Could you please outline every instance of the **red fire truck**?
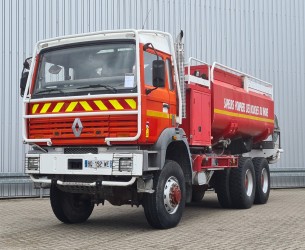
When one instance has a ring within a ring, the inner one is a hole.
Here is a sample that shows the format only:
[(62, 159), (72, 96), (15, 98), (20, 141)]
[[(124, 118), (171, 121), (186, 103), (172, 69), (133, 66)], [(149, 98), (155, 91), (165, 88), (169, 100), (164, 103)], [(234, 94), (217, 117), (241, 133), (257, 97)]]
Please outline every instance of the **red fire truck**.
[(114, 205), (130, 204), (143, 207), (148, 222), (153, 228), (173, 228), (179, 223), (186, 203), (201, 201), (206, 190), (215, 190), (221, 207), (249, 209), (253, 203), (262, 204), (267, 202), (270, 189), (270, 173), (268, 164), (276, 162), (280, 155), (280, 132), (274, 112), (273, 89), (271, 84), (218, 63), (208, 64), (191, 57), (184, 65), (183, 31), (174, 42), (170, 34), (158, 31), (140, 30), (115, 30), (60, 37), (37, 42), (32, 59), (25, 60), (20, 83), (21, 94), (23, 98), (23, 141), (31, 147), (25, 158), (25, 171), (32, 179), (37, 187), (50, 187), (50, 201), (55, 216), (64, 223), (78, 223), (86, 221), (91, 214), (95, 205), (107, 201)]

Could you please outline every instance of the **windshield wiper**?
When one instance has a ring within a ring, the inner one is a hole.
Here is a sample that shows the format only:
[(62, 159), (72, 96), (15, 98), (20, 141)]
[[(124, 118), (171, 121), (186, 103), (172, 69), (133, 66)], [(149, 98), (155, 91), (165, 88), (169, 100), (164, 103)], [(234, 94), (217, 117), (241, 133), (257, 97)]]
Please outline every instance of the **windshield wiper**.
[(76, 89), (80, 89), (93, 88), (97, 88), (102, 87), (113, 92), (113, 93), (117, 93), (118, 91), (116, 88), (108, 85), (96, 84), (92, 85), (91, 85), (79, 87)]
[(57, 91), (60, 93), (65, 93), (61, 90), (56, 88), (50, 88), (52, 89), (47, 89), (39, 91), (33, 94), (36, 94), (34, 95), (38, 94), (47, 93)]

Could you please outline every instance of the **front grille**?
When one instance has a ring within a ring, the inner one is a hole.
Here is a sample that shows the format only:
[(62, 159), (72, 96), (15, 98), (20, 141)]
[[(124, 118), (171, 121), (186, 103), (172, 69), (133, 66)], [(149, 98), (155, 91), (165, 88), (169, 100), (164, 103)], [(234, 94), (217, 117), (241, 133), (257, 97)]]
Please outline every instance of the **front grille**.
[(105, 143), (104, 137), (134, 137), (137, 133), (137, 115), (110, 115), (112, 116), (89, 117), (80, 117), (83, 128), (79, 137), (75, 136), (72, 129), (72, 126), (76, 117), (52, 118), (35, 118), (29, 119), (28, 127), (29, 137), (31, 139), (51, 138), (54, 145), (71, 145), (75, 144), (90, 145), (99, 145)]
[(92, 147), (82, 148), (74, 147), (70, 147), (68, 148), (64, 148), (64, 154), (89, 154), (89, 153), (93, 154), (97, 154), (98, 152), (98, 148)]

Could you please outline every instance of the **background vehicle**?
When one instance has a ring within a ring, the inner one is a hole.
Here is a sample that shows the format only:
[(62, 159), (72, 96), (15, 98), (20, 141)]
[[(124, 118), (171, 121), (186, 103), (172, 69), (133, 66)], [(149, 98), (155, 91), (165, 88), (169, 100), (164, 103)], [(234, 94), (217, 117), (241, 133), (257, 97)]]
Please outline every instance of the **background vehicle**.
[(67, 223), (86, 222), (95, 205), (107, 201), (114, 205), (143, 205), (146, 217), (150, 225), (156, 228), (170, 228), (179, 224), (186, 202), (200, 201), (207, 189), (214, 188), (222, 207), (250, 208), (254, 202), (260, 204), (267, 203), (270, 189), (270, 175), (268, 163), (274, 163), (280, 156), (280, 133), (274, 113), (273, 88), (271, 84), (217, 63), (212, 66), (190, 57), (188, 67), (184, 66), (182, 31), (175, 44), (170, 34), (158, 31), (136, 30), (120, 30), (91, 33), (45, 40), (37, 43), (30, 68), (23, 71), (20, 87), (24, 105), (23, 128), (24, 142), (33, 146), (26, 156), (26, 171), (37, 185), (51, 185), (50, 198), (53, 212), (60, 221)]

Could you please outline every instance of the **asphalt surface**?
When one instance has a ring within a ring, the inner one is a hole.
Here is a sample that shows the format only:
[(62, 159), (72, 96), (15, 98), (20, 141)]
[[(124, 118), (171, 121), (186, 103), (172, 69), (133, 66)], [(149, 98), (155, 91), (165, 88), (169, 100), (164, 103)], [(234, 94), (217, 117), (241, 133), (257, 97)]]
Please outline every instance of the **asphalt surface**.
[(224, 209), (220, 208), (218, 204), (216, 194), (212, 192), (208, 192), (202, 202), (188, 205), (185, 210), (182, 220), (176, 228), (165, 230), (159, 230), (153, 229), (147, 224), (142, 207), (137, 208), (128, 206), (115, 207), (109, 204), (101, 205), (95, 208), (92, 215), (86, 223), (74, 225), (67, 225), (59, 222), (52, 213), (48, 198), (38, 199), (28, 199), (0, 200), (0, 249), (190, 249), (305, 249), (305, 189), (286, 189), (284, 190), (271, 190), (269, 201), (266, 205), (255, 205), (250, 209), (246, 210)]

